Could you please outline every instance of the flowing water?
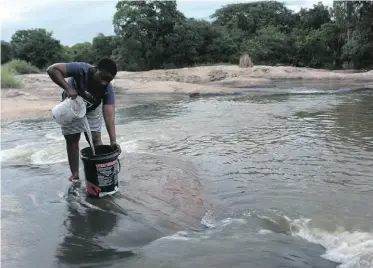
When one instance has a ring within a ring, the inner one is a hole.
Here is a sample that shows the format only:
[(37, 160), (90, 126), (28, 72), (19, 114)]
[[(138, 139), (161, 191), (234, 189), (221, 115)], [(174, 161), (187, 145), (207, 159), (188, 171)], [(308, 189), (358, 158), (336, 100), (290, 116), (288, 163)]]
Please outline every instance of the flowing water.
[[(120, 192), (114, 196), (99, 200), (85, 198), (83, 188), (72, 188), (67, 180), (69, 173), (63, 138), (57, 125), (48, 119), (33, 120), (2, 123), (1, 157), (2, 167), (2, 244), (2, 264), (6, 267), (262, 267), (373, 267), (373, 95), (371, 91), (299, 89), (280, 90), (276, 89), (241, 95), (191, 99), (181, 96), (134, 96), (122, 99), (127, 105), (117, 109), (117, 135), (123, 151), (121, 157)], [(110, 141), (104, 129), (103, 136), (104, 143)], [(82, 138), (81, 148), (88, 146)]]
[(86, 115), (83, 119), (84, 124), (86, 131), (90, 147), (91, 147), (93, 155), (95, 155), (95, 149), (93, 143), (92, 135), (89, 124), (87, 116)]

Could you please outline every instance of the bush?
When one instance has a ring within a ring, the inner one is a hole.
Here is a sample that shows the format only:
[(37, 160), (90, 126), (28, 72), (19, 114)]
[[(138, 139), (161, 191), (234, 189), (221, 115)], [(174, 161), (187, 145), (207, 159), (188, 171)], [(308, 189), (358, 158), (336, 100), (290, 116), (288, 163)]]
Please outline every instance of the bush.
[(19, 88), (21, 87), (21, 83), (19, 81), (16, 77), (16, 74), (14, 70), (12, 70), (8, 64), (6, 64), (1, 66), (1, 87), (4, 88)]
[(242, 55), (241, 56), (239, 59), (239, 66), (240, 68), (244, 68), (253, 67), (253, 63), (249, 55), (247, 53)]
[(36, 67), (29, 63), (25, 61), (19, 60), (13, 60), (5, 64), (7, 66), (16, 73), (19, 74), (29, 74), (40, 73), (40, 70)]

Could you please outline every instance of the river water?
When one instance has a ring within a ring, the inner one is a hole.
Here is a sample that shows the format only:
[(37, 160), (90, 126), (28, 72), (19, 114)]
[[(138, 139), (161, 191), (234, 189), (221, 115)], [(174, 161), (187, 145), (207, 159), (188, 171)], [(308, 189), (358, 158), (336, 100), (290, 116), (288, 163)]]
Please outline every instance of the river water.
[[(189, 99), (184, 96), (134, 96), (117, 110), (117, 131), (123, 151), (121, 157), (120, 194), (101, 200), (92, 200), (85, 197), (83, 188), (72, 188), (67, 180), (69, 175), (64, 142), (57, 125), (48, 118), (2, 123), (1, 155), (2, 213), (2, 264), (6, 267), (213, 267), (346, 267), (373, 267), (373, 95), (371, 91), (321, 90), (311, 89), (281, 90), (275, 89), (249, 93), (245, 95), (223, 96)], [(88, 145), (82, 138), (82, 148)], [(105, 130), (104, 142), (109, 141)]]

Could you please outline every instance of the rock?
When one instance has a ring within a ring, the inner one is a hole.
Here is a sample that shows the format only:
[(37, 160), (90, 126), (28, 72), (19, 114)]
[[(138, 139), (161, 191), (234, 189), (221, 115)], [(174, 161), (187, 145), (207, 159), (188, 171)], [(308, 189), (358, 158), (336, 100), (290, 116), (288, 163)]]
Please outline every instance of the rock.
[(220, 70), (214, 70), (208, 73), (209, 79), (210, 82), (223, 80), (224, 79), (228, 77), (228, 72)]
[(14, 89), (10, 90), (6, 93), (6, 97), (11, 97), (26, 96), (30, 96), (30, 94), (19, 90), (12, 90)]
[(195, 98), (200, 96), (200, 93), (196, 92), (194, 93), (190, 93), (189, 96), (191, 98)]
[(185, 80), (186, 83), (200, 83), (202, 82), (202, 78), (200, 76), (196, 75), (189, 75)]

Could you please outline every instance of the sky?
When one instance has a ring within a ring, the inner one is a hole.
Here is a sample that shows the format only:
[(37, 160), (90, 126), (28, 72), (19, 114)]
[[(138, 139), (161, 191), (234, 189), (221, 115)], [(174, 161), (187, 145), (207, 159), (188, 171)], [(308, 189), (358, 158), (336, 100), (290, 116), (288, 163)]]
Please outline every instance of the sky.
[[(22, 29), (43, 28), (53, 32), (53, 37), (61, 41), (63, 45), (71, 45), (82, 42), (91, 42), (94, 37), (99, 33), (106, 35), (110, 35), (114, 34), (112, 21), (117, 1), (109, 0), (0, 0), (1, 40), (10, 41), (11, 37), (17, 30)], [(250, 0), (243, 1), (233, 0), (222, 0), (218, 1), (214, 0), (207, 1), (187, 0), (177, 0), (178, 9), (187, 17), (192, 17), (202, 19), (209, 19), (209, 16), (213, 14), (215, 10), (227, 4), (236, 3), (249, 2)], [(312, 8), (317, 2), (321, 2), (326, 5), (331, 7), (333, 0), (282, 0), (290, 10), (298, 11), (301, 7), (308, 8)]]

